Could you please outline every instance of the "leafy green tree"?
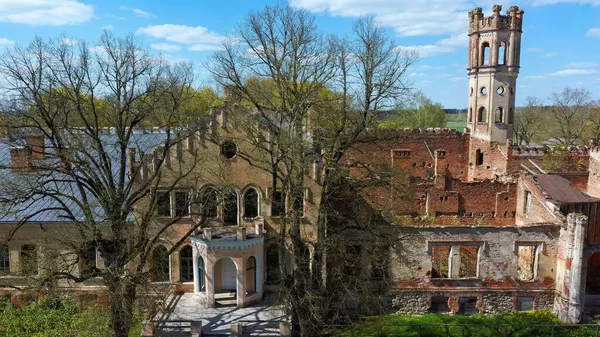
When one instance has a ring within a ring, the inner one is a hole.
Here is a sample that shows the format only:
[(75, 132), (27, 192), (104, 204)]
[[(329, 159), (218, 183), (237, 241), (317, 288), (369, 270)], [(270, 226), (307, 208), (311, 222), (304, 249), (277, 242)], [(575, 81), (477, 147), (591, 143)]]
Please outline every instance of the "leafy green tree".
[(441, 127), (445, 127), (446, 123), (446, 115), (441, 104), (434, 102), (429, 98), (424, 95), (421, 91), (417, 91), (414, 95), (400, 106), (398, 107), (397, 118), (383, 122), (378, 126), (383, 129), (406, 128), (418, 128)]

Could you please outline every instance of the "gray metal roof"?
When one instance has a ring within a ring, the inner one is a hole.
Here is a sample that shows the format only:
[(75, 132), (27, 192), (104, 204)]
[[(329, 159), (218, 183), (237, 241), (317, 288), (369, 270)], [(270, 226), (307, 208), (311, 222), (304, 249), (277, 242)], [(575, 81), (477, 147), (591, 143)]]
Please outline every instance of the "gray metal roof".
[[(86, 219), (80, 205), (82, 196), (74, 182), (60, 182), (60, 172), (54, 171), (48, 177), (48, 171), (38, 170), (17, 170), (10, 168), (11, 164), (10, 147), (22, 144), (22, 141), (17, 141), (6, 139), (0, 139), (0, 201), (0, 223), (16, 223), (23, 222), (25, 218), (30, 223), (61, 223), (70, 222), (70, 216), (65, 212), (65, 208), (71, 212), (73, 217), (82, 221)], [(164, 144), (168, 134), (161, 132), (151, 133), (142, 130), (134, 133), (128, 145), (137, 149), (136, 156), (138, 161), (142, 152), (152, 152), (154, 148)], [(108, 133), (102, 137), (102, 145), (113, 159), (113, 175), (118, 172), (119, 153), (116, 135)], [(105, 218), (102, 208), (96, 200), (89, 200), (88, 204), (92, 210), (95, 221), (101, 221)], [(39, 190), (42, 186), (50, 192), (59, 191), (65, 196), (38, 196), (34, 195), (30, 198), (23, 197), (37, 188)], [(93, 155), (96, 150), (93, 146), (78, 141), (78, 150)], [(46, 151), (52, 151), (51, 146), (46, 140)], [(16, 203), (6, 201), (19, 200), (23, 201)], [(87, 197), (91, 195), (88, 190)]]

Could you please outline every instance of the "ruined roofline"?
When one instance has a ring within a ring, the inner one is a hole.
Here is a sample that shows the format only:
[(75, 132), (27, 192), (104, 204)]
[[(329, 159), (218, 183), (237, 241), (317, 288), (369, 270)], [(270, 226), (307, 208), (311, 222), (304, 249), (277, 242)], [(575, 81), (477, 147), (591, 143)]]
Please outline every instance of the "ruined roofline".
[(366, 137), (372, 137), (389, 138), (407, 136), (455, 136), (458, 140), (466, 136), (470, 136), (470, 130), (466, 127), (464, 132), (457, 131), (455, 128), (404, 128), (402, 129), (368, 129), (363, 136)]
[(522, 20), (524, 12), (517, 6), (510, 6), (505, 15), (501, 15), (502, 6), (497, 4), (492, 6), (493, 13), (491, 16), (485, 17), (481, 7), (477, 7), (468, 13), (469, 19), (469, 35), (490, 30), (507, 30), (505, 29), (522, 31)]

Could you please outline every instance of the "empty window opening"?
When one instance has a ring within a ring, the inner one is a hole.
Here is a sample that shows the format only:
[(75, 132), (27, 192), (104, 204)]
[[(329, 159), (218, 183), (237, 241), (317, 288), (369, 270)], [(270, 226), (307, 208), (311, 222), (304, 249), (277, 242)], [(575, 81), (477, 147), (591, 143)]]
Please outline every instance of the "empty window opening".
[(497, 91), (498, 94), (501, 95), (504, 93), (504, 87), (500, 86), (499, 86), (496, 91)]
[(221, 155), (227, 159), (231, 159), (236, 156), (236, 155), (238, 151), (237, 146), (234, 142), (230, 140), (225, 140), (221, 145)]
[(217, 207), (219, 201), (218, 192), (214, 188), (208, 187), (203, 189), (200, 193), (199, 200), (201, 211), (202, 217), (214, 218), (218, 216)]
[(483, 165), (484, 161), (484, 152), (479, 149), (477, 150), (476, 151), (476, 165)]
[(537, 256), (538, 246), (534, 245), (524, 245), (518, 247), (518, 252), (517, 275), (519, 280), (524, 281), (533, 281), (537, 275), (536, 269), (537, 263)]
[(517, 296), (516, 307), (516, 311), (520, 312), (525, 311), (533, 311), (534, 309), (534, 297), (523, 297), (519, 296), (518, 298)]
[(505, 65), (506, 63), (506, 52), (505, 54), (506, 48), (506, 42), (501, 42), (501, 43), (498, 49), (498, 60), (497, 64), (500, 65)]
[(459, 300), (459, 309), (458, 314), (463, 315), (474, 315), (479, 313), (479, 310), (477, 308), (477, 298), (475, 297), (460, 297)]
[(35, 245), (26, 244), (21, 247), (21, 266), (23, 275), (37, 275), (38, 271), (38, 262), (37, 249)]
[(361, 271), (361, 246), (357, 245), (348, 245), (345, 249), (346, 254), (345, 255), (345, 260), (344, 269), (345, 275), (352, 276), (359, 276)]
[(474, 91), (473, 87), (471, 87), (470, 90), (470, 96), (472, 96)]
[(478, 112), (477, 121), (480, 122), (487, 122), (487, 111), (485, 107), (480, 107), (479, 111)]
[(503, 117), (504, 111), (502, 107), (497, 107), (495, 111), (495, 123), (502, 123), (503, 121)]
[(180, 282), (193, 282), (193, 258), (192, 247), (189, 245), (187, 245), (181, 249), (179, 253), (180, 261)]
[(81, 276), (86, 277), (92, 277), (97, 275), (98, 271), (96, 266), (97, 254), (97, 248), (93, 241), (85, 244), (81, 247), (80, 260)]
[(170, 280), (169, 269), (169, 255), (168, 251), (165, 247), (161, 245), (154, 248), (152, 256), (151, 281), (156, 282), (167, 282)]
[(449, 261), (451, 246), (440, 246), (436, 245), (432, 247), (432, 265), (431, 278), (449, 278)]
[(164, 192), (158, 194), (156, 202), (157, 212), (159, 216), (167, 216), (167, 217), (171, 215), (170, 210), (170, 193), (168, 192)]
[(227, 191), (224, 196), (223, 213), (223, 220), (225, 224), (230, 225), (237, 225), (238, 215), (238, 202), (237, 193), (233, 191)]
[(472, 115), (473, 111), (471, 106), (469, 109), (468, 118), (468, 122), (471, 123), (472, 121)]
[(486, 66), (484, 65), (489, 65), (489, 53), (490, 47), (488, 42), (483, 42), (482, 45), (481, 55), (480, 64)]
[(430, 307), (428, 310), (429, 313), (438, 313), (438, 314), (451, 312), (450, 311), (450, 309), (448, 305), (449, 298), (445, 296), (432, 296), (431, 298), (431, 302)]
[(176, 191), (178, 192), (175, 192), (175, 217), (182, 217), (189, 216), (190, 214), (190, 203), (189, 192), (180, 191)]
[(254, 218), (258, 217), (259, 211), (259, 196), (257, 190), (253, 188), (249, 188), (244, 194), (244, 218)]
[(205, 269), (204, 260), (199, 255), (197, 259), (198, 277), (197, 282), (199, 291), (205, 291)]
[(526, 191), (525, 193), (524, 208), (524, 213), (527, 214), (531, 211), (531, 202), (532, 196), (530, 191)]
[(8, 245), (4, 244), (3, 244), (1, 245), (0, 246), (0, 275), (5, 275), (10, 273), (10, 263), (9, 250)]
[(271, 216), (283, 216), (285, 213), (285, 201), (286, 195), (284, 192), (280, 191), (275, 191), (272, 193), (271, 200)]
[(265, 284), (271, 284), (269, 285), (279, 284), (280, 276), (280, 268), (279, 259), (278, 244), (272, 244), (267, 248), (265, 262), (266, 260), (266, 279)]
[(513, 108), (510, 108), (509, 111), (508, 119), (508, 123), (511, 124), (514, 122), (514, 113)]
[(478, 267), (478, 256), (479, 246), (460, 246), (459, 252), (460, 258), (459, 277), (464, 278), (477, 277)]
[(485, 87), (481, 87), (480, 91), (482, 95), (487, 95), (487, 88)]

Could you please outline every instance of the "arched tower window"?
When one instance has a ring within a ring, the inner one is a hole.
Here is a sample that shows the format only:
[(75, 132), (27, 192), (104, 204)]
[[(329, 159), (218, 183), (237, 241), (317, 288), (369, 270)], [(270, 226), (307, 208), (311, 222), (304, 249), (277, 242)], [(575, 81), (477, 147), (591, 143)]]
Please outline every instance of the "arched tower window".
[(225, 192), (224, 196), (223, 215), (223, 223), (230, 225), (237, 225), (238, 213), (238, 206), (237, 193), (234, 191), (230, 190)]
[(198, 288), (197, 286), (199, 292), (205, 291), (205, 267), (203, 258), (199, 256), (197, 259), (198, 277)]
[(243, 196), (244, 202), (244, 218), (254, 218), (258, 217), (259, 211), (259, 196), (257, 190), (254, 188), (250, 188), (245, 191)]
[(483, 42), (481, 48), (481, 56), (480, 65), (485, 66), (485, 65), (489, 65), (489, 56), (490, 46), (488, 42)]
[(256, 264), (256, 260), (253, 256), (249, 257), (247, 261), (246, 274), (246, 290), (248, 294), (249, 294), (253, 293), (257, 291), (256, 287), (257, 281)]
[(181, 249), (179, 253), (180, 261), (180, 282), (193, 282), (193, 260), (192, 247), (189, 245), (187, 245)]
[(487, 120), (487, 111), (485, 107), (480, 107), (479, 111), (478, 112), (477, 121), (480, 122), (486, 122)]
[(505, 65), (506, 63), (506, 42), (502, 41), (498, 49), (498, 57), (497, 64), (500, 65)]
[(152, 255), (152, 259), (151, 280), (154, 282), (167, 282), (170, 280), (169, 269), (169, 255), (168, 250), (163, 246), (161, 245), (154, 248)]
[(210, 218), (218, 217), (217, 209), (218, 201), (219, 203), (218, 192), (214, 188), (210, 187), (205, 187), (200, 193), (199, 200), (202, 211), (202, 216)]
[(468, 117), (468, 122), (471, 123), (472, 121), (472, 116), (473, 112), (472, 107), (469, 108)]
[(504, 111), (502, 107), (497, 107), (495, 111), (495, 123), (502, 123), (504, 119)]

